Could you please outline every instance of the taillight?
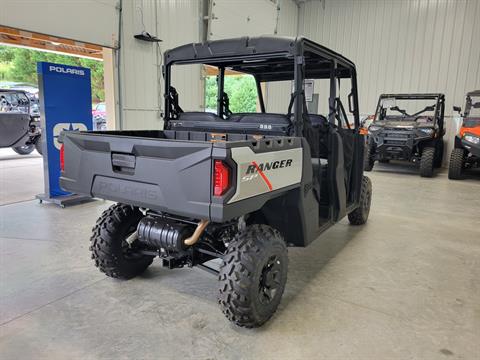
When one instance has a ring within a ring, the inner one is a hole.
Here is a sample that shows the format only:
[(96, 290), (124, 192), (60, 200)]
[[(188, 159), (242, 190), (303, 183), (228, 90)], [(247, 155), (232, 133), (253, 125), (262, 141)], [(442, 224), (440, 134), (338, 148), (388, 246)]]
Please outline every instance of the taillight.
[(60, 167), (61, 171), (64, 171), (64, 144), (62, 144), (60, 150)]
[(227, 165), (226, 165), (220, 160), (214, 160), (214, 196), (222, 196), (228, 189), (230, 185), (230, 171)]

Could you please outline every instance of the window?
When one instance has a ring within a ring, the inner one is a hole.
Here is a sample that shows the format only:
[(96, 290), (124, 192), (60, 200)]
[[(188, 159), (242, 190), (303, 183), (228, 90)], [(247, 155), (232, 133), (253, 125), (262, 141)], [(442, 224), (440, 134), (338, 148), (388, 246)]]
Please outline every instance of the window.
[[(255, 80), (251, 75), (236, 72), (226, 69), (225, 72), (224, 89), (224, 93), (226, 93), (229, 101), (229, 110), (233, 113), (253, 113), (259, 111), (259, 102), (257, 94), (257, 90)], [(211, 66), (205, 66), (205, 73), (207, 74), (205, 78), (205, 111), (216, 113), (217, 111), (218, 85), (218, 68)]]

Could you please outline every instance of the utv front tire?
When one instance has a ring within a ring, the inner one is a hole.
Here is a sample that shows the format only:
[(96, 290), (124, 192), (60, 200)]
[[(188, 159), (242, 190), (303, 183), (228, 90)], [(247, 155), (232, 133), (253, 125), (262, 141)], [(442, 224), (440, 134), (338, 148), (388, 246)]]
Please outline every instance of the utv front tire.
[(43, 156), (43, 152), (42, 145), (41, 137), (42, 136), (38, 137), (35, 143), (35, 148), (39, 154)]
[(27, 155), (33, 152), (34, 148), (34, 145), (23, 145), (25, 146), (12, 147), (12, 148), (17, 154), (22, 155)]
[(136, 247), (136, 243), (129, 244), (125, 241), (133, 232), (137, 230), (137, 226), (143, 215), (138, 208), (122, 204), (115, 204), (103, 212), (93, 229), (90, 250), (96, 267), (108, 276), (113, 278), (124, 279), (130, 279), (144, 272), (153, 260), (153, 256), (148, 256), (140, 253)]
[(375, 160), (374, 162), (372, 151), (372, 147), (369, 145), (367, 145), (364, 160), (364, 171), (368, 171), (369, 172), (373, 170)]
[(368, 219), (369, 214), (370, 210), (372, 195), (372, 185), (371, 181), (367, 176), (363, 176), (362, 183), (360, 198), (360, 206), (348, 214), (348, 218), (351, 225), (360, 225), (365, 224)]
[(439, 168), (442, 166), (443, 160), (444, 147), (444, 143), (443, 139), (439, 139), (436, 143), (436, 148), (435, 152), (434, 165), (435, 168)]
[(432, 177), (433, 175), (434, 164), (435, 156), (435, 148), (433, 147), (425, 147), (423, 150), (420, 162), (420, 176), (423, 177)]
[(464, 175), (463, 176), (464, 161), (465, 153), (463, 149), (458, 148), (454, 148), (452, 151), (450, 159), (449, 167), (448, 178), (452, 180), (459, 180), (463, 179)]
[(287, 278), (288, 263), (287, 248), (283, 238), (278, 231), (266, 225), (253, 224), (247, 227), (245, 231), (229, 244), (226, 254), (223, 259), (219, 275), (219, 290), (218, 301), (223, 312), (227, 318), (238, 326), (250, 328), (258, 327), (265, 323), (275, 312), (280, 302), (284, 291)]

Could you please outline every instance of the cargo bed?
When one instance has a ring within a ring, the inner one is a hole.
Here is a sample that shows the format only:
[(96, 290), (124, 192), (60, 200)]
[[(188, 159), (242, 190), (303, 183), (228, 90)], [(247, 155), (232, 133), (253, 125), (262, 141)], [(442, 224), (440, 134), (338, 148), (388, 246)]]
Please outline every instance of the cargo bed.
[[(62, 188), (78, 194), (82, 194), (195, 219), (208, 219), (214, 221), (224, 221), (252, 208), (260, 206), (266, 201), (277, 194), (299, 185), (302, 171), (302, 139), (293, 137), (266, 137), (260, 138), (247, 134), (221, 134), (208, 132), (164, 130), (166, 131), (111, 131), (65, 132), (63, 136), (65, 164), (60, 181)], [(295, 167), (283, 170), (290, 175), (271, 179), (273, 186), (268, 187), (261, 183), (255, 186), (257, 179), (253, 182), (240, 186), (243, 174), (254, 156), (256, 162), (281, 160), (286, 155), (295, 155), (299, 159), (295, 163)], [(224, 161), (231, 170), (231, 182), (232, 188), (221, 197), (213, 197), (212, 188), (213, 165), (215, 158)], [(258, 199), (250, 205), (248, 199), (259, 194), (262, 201)]]

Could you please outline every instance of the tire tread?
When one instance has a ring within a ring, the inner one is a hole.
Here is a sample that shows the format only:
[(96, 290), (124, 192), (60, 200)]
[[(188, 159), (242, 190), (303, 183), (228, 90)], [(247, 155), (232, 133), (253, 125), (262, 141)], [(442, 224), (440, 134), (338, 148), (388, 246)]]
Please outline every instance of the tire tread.
[[(278, 231), (266, 225), (256, 224), (247, 227), (247, 229), (229, 244), (227, 252), (220, 267), (219, 278), (219, 287), (218, 302), (225, 316), (231, 321), (237, 325), (242, 327), (251, 328), (260, 326), (268, 320), (274, 313), (278, 304), (276, 305), (271, 313), (265, 316), (260, 316), (255, 310), (252, 303), (251, 288), (259, 285), (254, 283), (254, 276), (257, 262), (272, 246), (281, 248), (281, 251), (287, 252), (287, 248), (283, 238)], [(283, 287), (277, 298), (279, 304), (284, 288)]]
[(125, 226), (126, 222), (138, 219), (143, 216), (139, 210), (133, 206), (122, 204), (114, 204), (102, 213), (102, 215), (98, 218), (92, 231), (92, 235), (90, 239), (90, 246), (91, 256), (97, 268), (108, 276), (113, 278), (122, 279), (130, 279), (142, 273), (153, 261), (153, 256), (144, 256), (135, 261), (127, 261), (123, 258), (121, 250), (121, 240), (117, 232), (120, 226)]
[(452, 151), (450, 159), (448, 175), (448, 178), (452, 180), (459, 180), (463, 179), (464, 175), (463, 174), (463, 166), (465, 154), (465, 150), (458, 148), (454, 148)]

